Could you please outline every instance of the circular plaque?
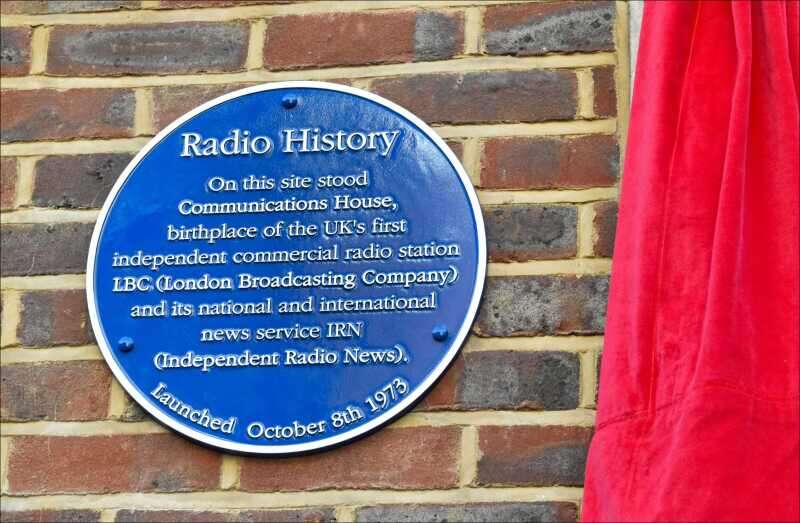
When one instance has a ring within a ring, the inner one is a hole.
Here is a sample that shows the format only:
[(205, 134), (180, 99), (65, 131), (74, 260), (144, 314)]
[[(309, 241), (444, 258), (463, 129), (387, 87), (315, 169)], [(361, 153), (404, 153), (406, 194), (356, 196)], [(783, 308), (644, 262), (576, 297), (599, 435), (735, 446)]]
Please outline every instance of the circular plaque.
[(133, 159), (111, 191), (93, 233), (87, 269), (87, 290), (92, 326), (104, 357), (127, 392), (160, 422), (199, 442), (236, 452), (285, 455), (317, 450), (353, 440), (396, 418), (423, 396), (454, 359), (475, 317), (485, 277), (485, 240), (480, 208), (468, 177), (447, 145), (423, 121), (389, 101), (357, 89), (319, 82), (285, 82), (244, 89), (210, 101), (178, 119), (160, 133)]

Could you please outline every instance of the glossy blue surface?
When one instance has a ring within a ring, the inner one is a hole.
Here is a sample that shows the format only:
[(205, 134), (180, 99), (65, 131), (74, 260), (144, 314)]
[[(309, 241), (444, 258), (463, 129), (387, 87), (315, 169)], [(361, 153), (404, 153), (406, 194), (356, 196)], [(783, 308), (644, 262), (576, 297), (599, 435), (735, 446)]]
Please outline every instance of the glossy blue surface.
[[(179, 125), (154, 145), (113, 193), (99, 225), (90, 292), (94, 293), (96, 332), (117, 375), (151, 413), (161, 413), (171, 426), (190, 436), (208, 435), (206, 443), (236, 450), (278, 453), (311, 450), (342, 442), (394, 417), (420, 396), (454, 354), (454, 344), (471, 322), (477, 287), (482, 284), (482, 222), (476, 219), (468, 188), (441, 147), (408, 118), (374, 100), (327, 88), (292, 87), (245, 94), (212, 106)], [(168, 241), (168, 225), (218, 227), (267, 226), (298, 221), (323, 227), (325, 220), (360, 220), (369, 230), (375, 217), (387, 221), (407, 220), (407, 232), (398, 234), (263, 238), (208, 241)], [(326, 199), (332, 204), (335, 195), (393, 197), (395, 209), (181, 215), (178, 202), (188, 199), (199, 203)], [(400, 130), (399, 139), (385, 157), (379, 151), (283, 152), (283, 129), (317, 128), (323, 132)], [(275, 147), (267, 154), (196, 157), (181, 157), (185, 132), (224, 139), (233, 128), (272, 138)], [(436, 293), (437, 309), (411, 312), (319, 313), (321, 299), (425, 296)], [(282, 365), (272, 366), (156, 369), (153, 357), (162, 351), (181, 357), (189, 351), (201, 355), (278, 353)], [(325, 175), (363, 173), (369, 173), (369, 187), (333, 189), (242, 191), (242, 179), (250, 175), (281, 180), (293, 175), (311, 177), (314, 183)], [(355, 288), (311, 287), (237, 290), (238, 275), (282, 276), (291, 271), (295, 274), (353, 273), (357, 281)], [(233, 290), (121, 292), (122, 278), (146, 276), (200, 279), (206, 274), (213, 278), (232, 277)], [(196, 248), (203, 253), (228, 253), (226, 264), (152, 268), (112, 266), (115, 255), (192, 253)], [(294, 250), (330, 248), (336, 244), (340, 260), (332, 262), (236, 264), (231, 259), (235, 252)], [(381, 272), (458, 271), (458, 280), (443, 287), (431, 284), (366, 286), (360, 278), (368, 268)], [(155, 398), (165, 391), (195, 410), (208, 409), (211, 416), (237, 420), (230, 435), (186, 419)], [(247, 427), (256, 420), (267, 427), (327, 421), (319, 434), (268, 439), (248, 436)], [(271, 299), (272, 314), (198, 316), (199, 305), (224, 302), (264, 302)], [(291, 327), (295, 325), (323, 327), (320, 340), (260, 341), (254, 340), (258, 328)], [(459, 246), (460, 256), (397, 260), (399, 247), (433, 242)], [(344, 249), (372, 244), (393, 248), (393, 256), (387, 261), (342, 261)], [(402, 355), (398, 363), (343, 364), (345, 347)], [(304, 355), (320, 348), (339, 354), (338, 363), (321, 365), (284, 365), (287, 349)], [(201, 332), (210, 329), (250, 329), (251, 339), (245, 341), (201, 341)], [(325, 337), (327, 322), (363, 322), (363, 335), (344, 339)], [(135, 318), (130, 315), (135, 306), (161, 304), (164, 299), (166, 316)], [(301, 302), (312, 296), (313, 312), (278, 313), (279, 302)], [(349, 408), (362, 411), (363, 417), (341, 427), (333, 427), (332, 416)], [(216, 176), (236, 181), (239, 191), (211, 192), (206, 182)], [(391, 382), (397, 398), (375, 412), (371, 411), (383, 401), (373, 395)], [(193, 305), (195, 314), (184, 317), (172, 315), (175, 302)], [(296, 96), (296, 106), (283, 101)]]

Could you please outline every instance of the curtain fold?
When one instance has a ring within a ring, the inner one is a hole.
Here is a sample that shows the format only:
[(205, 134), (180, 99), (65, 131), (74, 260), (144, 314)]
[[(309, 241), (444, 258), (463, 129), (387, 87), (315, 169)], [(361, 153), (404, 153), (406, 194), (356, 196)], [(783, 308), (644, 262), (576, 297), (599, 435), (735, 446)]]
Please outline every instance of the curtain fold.
[(789, 0), (764, 2), (668, 1), (646, 2), (637, 67), (612, 272), (596, 431), (589, 454), (583, 508), (583, 521), (800, 520), (800, 166), (799, 3)]

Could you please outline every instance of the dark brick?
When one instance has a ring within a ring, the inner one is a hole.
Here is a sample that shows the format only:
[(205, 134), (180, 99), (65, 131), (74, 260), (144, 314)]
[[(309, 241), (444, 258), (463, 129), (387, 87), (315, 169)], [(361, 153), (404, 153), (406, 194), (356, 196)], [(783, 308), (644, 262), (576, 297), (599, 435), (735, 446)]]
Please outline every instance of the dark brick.
[(463, 149), (464, 145), (462, 142), (449, 140), (446, 143), (448, 146), (459, 160), (459, 161), (463, 162)]
[(454, 488), (458, 481), (458, 463), (460, 448), (460, 430), (456, 427), (415, 427), (384, 430), (352, 444), (314, 455), (279, 460), (247, 459), (241, 464), (241, 491), (284, 491), (362, 488), (415, 489)]
[(156, 129), (159, 130), (165, 127), (187, 112), (215, 98), (234, 91), (258, 84), (250, 83), (242, 84), (225, 84), (198, 86), (160, 87), (153, 89), (153, 116)]
[(504, 206), (483, 207), (483, 213), (490, 261), (503, 262), (539, 259), (557, 259), (574, 257), (577, 252), (577, 210), (575, 206), (541, 205), (512, 205)]
[(0, 417), (5, 420), (22, 421), (40, 420), (79, 421), (104, 419), (107, 413), (111, 376), (106, 363), (99, 361), (73, 361), (36, 364), (17, 364), (4, 366), (0, 381), (2, 392), (0, 396)]
[(102, 206), (111, 188), (123, 170), (133, 158), (133, 154), (90, 154), (90, 155), (46, 157), (36, 163), (34, 176), (35, 180), (32, 201), (35, 206), (44, 207), (73, 208), (96, 208)]
[(542, 335), (596, 334), (602, 333), (605, 321), (608, 280), (608, 276), (506, 276), (508, 277), (488, 277), (481, 308), (473, 329), (478, 336), (519, 336)]
[(578, 407), (580, 380), (579, 362), (577, 355), (563, 352), (538, 352), (492, 351), (465, 354), (464, 374), (457, 392), (457, 406), (467, 409), (513, 409), (558, 410), (572, 409)]
[(30, 51), (31, 29), (26, 27), (2, 27), (0, 30), (0, 74), (4, 76), (19, 76), (28, 74), (30, 66)]
[(526, 189), (579, 188), (614, 185), (617, 181), (619, 166), (619, 150), (615, 136), (591, 135), (586, 136), (563, 138), (537, 137), (533, 138), (506, 138), (485, 140), (480, 177), (480, 186), (489, 189)]
[(24, 293), (21, 298), (21, 318), (17, 333), (17, 337), (22, 345), (28, 346), (75, 345), (87, 344), (94, 341), (89, 319), (85, 294), (84, 290), (54, 290), (52, 291), (32, 291)]
[(458, 53), (463, 46), (463, 16), (425, 11), (395, 10), (382, 12), (327, 13), (277, 17), (271, 19), (268, 26), (264, 50), (264, 61), (270, 69), (293, 69), (307, 67), (318, 67), (388, 63), (446, 59)]
[(91, 523), (100, 521), (100, 513), (96, 511), (86, 510), (44, 510), (22, 511), (4, 511), (0, 512), (0, 521), (7, 523)]
[(14, 494), (145, 492), (173, 492), (217, 489), (219, 484), (222, 454), (205, 448), (173, 434), (147, 434), (142, 435), (86, 436), (23, 436), (14, 438), (8, 461), (8, 478), (9, 492)]
[(82, 138), (116, 138), (133, 136), (135, 101), (133, 91), (125, 89), (74, 89), (61, 91), (47, 89), (37, 90), (3, 91), (3, 102), (0, 106), (0, 124), (2, 128), (2, 142), (32, 141), (39, 140), (68, 140)]
[(111, 11), (123, 9), (135, 9), (141, 6), (141, 0), (3, 0), (0, 4), (0, 11), (4, 14), (49, 14), (66, 13)]
[(4, 157), (0, 159), (0, 209), (4, 210), (13, 208), (15, 205), (16, 190), (17, 172), (17, 162), (16, 158)]
[(617, 202), (612, 201), (598, 203), (594, 207), (595, 216), (594, 221), (595, 238), (594, 241), (594, 255), (604, 257), (612, 257), (613, 255), (616, 228), (617, 224)]
[(527, 71), (476, 72), (472, 73), (416, 75), (376, 80), (372, 83), (371, 90), (410, 110), (429, 123), (474, 123), (531, 122), (573, 119), (576, 113), (576, 78), (572, 71), (532, 70)]
[(85, 269), (86, 259), (93, 227), (93, 224), (73, 223), (62, 223), (60, 224), (34, 224), (4, 225), (0, 242), (0, 261), (2, 276), (57, 274), (82, 273)]
[(566, 522), (577, 522), (577, 508), (575, 504), (566, 502), (531, 502), (517, 503), (509, 502), (507, 503), (470, 503), (462, 505), (390, 505), (358, 508), (356, 514), (356, 521), (366, 523), (377, 522), (403, 522), (438, 523), (453, 522), (474, 523), (494, 521), (511, 523)]
[(214, 72), (240, 71), (244, 68), (248, 44), (249, 24), (241, 22), (201, 22), (143, 25), (85, 26), (63, 26), (52, 29), (48, 51), (47, 70), (49, 74), (81, 76)]
[(509, 410), (563, 410), (577, 408), (580, 385), (580, 369), (577, 355), (561, 352), (481, 351), (462, 353), (440, 381), (416, 409), (421, 411), (498, 409)]
[(271, 510), (245, 510), (233, 512), (158, 510), (121, 510), (116, 514), (115, 523), (148, 523), (156, 521), (163, 523), (217, 523), (311, 523), (336, 522), (334, 511), (330, 508), (305, 508), (301, 509)]
[(546, 54), (555, 52), (562, 53), (609, 51), (614, 50), (613, 31), (615, 10), (613, 2), (559, 2), (487, 7), (484, 19), (485, 42), (487, 53), (495, 55), (509, 54), (521, 56)]
[(605, 117), (613, 117), (617, 115), (617, 104), (615, 78), (615, 70), (613, 66), (601, 67), (592, 69), (594, 88), (594, 112), (596, 116)]
[(463, 16), (430, 11), (419, 11), (415, 19), (414, 42), (414, 61), (427, 61), (448, 59), (458, 54), (463, 50), (464, 42), (464, 21)]
[(589, 427), (544, 426), (487, 426), (479, 428), (479, 457), (476, 483), (483, 486), (488, 485), (579, 486), (583, 484), (585, 464), (592, 431)]

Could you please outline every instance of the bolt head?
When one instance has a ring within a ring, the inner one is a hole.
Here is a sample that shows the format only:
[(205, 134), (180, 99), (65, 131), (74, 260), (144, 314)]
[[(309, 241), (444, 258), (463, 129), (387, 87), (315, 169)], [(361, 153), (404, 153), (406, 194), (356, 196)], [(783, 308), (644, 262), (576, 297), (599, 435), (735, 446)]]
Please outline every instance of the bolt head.
[(287, 109), (293, 109), (298, 105), (299, 101), (298, 97), (290, 94), (283, 97), (282, 102), (282, 106)]
[(127, 353), (134, 349), (134, 340), (131, 338), (126, 336), (119, 339), (118, 344), (119, 351)]
[(445, 340), (448, 338), (449, 334), (447, 327), (443, 324), (440, 324), (433, 327), (432, 335), (435, 340), (440, 342)]

